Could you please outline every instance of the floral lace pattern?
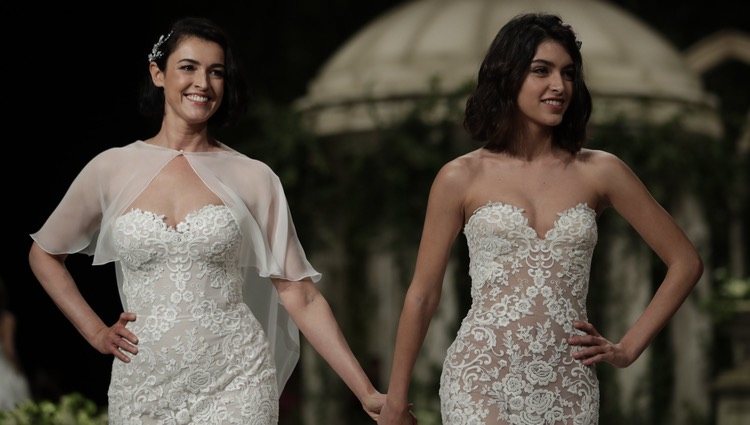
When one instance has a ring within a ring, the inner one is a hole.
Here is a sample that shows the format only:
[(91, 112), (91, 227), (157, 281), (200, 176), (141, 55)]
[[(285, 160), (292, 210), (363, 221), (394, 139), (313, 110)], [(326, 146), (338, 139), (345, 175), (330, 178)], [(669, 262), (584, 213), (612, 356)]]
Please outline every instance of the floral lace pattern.
[(441, 377), (440, 394), (443, 423), (447, 425), (481, 424), (506, 425), (568, 424), (587, 425), (598, 423), (599, 393), (595, 370), (572, 357), (575, 348), (565, 342), (571, 334), (583, 334), (572, 326), (573, 320), (587, 320), (586, 301), (591, 260), (597, 238), (596, 213), (583, 202), (560, 213), (550, 230), (541, 238), (529, 224), (522, 208), (499, 202), (490, 202), (475, 211), (464, 228), (469, 247), (472, 305), (460, 327), (457, 337), (448, 350)]
[(207, 205), (189, 214), (173, 228), (167, 225), (163, 216), (137, 209), (125, 213), (115, 221), (114, 239), (124, 277), (122, 292), (129, 310), (136, 313), (138, 319), (127, 326), (139, 339), (139, 352), (128, 364), (115, 359), (109, 391), (109, 424), (140, 425), (228, 424), (261, 425), (276, 424), (278, 420), (278, 391), (267, 339), (260, 325), (242, 300), (241, 292), (242, 278), (238, 265), (239, 230), (228, 208), (222, 205)]

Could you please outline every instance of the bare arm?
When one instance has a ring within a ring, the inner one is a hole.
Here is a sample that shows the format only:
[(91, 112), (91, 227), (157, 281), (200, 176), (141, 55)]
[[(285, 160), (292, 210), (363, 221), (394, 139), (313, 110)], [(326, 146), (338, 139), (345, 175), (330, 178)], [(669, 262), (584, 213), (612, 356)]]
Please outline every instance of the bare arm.
[(600, 174), (598, 181), (603, 182), (602, 192), (608, 202), (624, 219), (628, 221), (667, 266), (667, 272), (656, 293), (643, 313), (617, 344), (610, 344), (589, 324), (579, 323), (575, 326), (591, 335), (570, 338), (572, 344), (590, 346), (577, 353), (578, 358), (589, 364), (605, 361), (619, 367), (625, 367), (635, 361), (675, 313), (694, 287), (703, 272), (703, 264), (694, 246), (668, 213), (655, 201), (646, 188), (626, 164), (610, 154), (603, 154), (599, 164)]
[(443, 279), (453, 243), (463, 224), (464, 214), (463, 196), (466, 176), (466, 172), (458, 165), (451, 163), (444, 167), (436, 177), (431, 190), (414, 275), (407, 292), (399, 322), (386, 405), (383, 410), (380, 424), (394, 424), (409, 423), (407, 398), (413, 368), (432, 318), (440, 300)]
[(92, 309), (82, 296), (76, 284), (64, 264), (66, 255), (52, 255), (40, 248), (37, 244), (33, 242), (29, 255), (29, 262), (33, 272), (45, 290), (64, 314), (87, 341), (102, 354), (112, 354), (124, 362), (130, 362), (129, 357), (119, 349), (127, 351), (133, 354), (137, 354), (137, 337), (124, 327), (128, 321), (134, 321), (136, 316), (132, 313), (123, 313), (115, 325), (108, 327)]
[(311, 280), (294, 282), (278, 279), (272, 279), (280, 297), (282, 303), (298, 327), (313, 347), (326, 361), (352, 391), (361, 402), (365, 410), (373, 419), (377, 419), (377, 414), (380, 410), (385, 399), (374, 387), (352, 352), (327, 302)]

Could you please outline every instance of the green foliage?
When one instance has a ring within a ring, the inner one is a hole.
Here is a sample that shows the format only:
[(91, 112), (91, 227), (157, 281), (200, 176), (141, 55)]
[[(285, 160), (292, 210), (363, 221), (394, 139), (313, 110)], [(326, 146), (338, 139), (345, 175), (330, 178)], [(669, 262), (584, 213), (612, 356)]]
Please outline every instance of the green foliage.
[(619, 118), (607, 123), (596, 126), (589, 147), (613, 153), (629, 165), (661, 204), (668, 206), (685, 194), (690, 193), (698, 196), (709, 205), (723, 204), (727, 191), (731, 188), (734, 172), (739, 165), (728, 145), (709, 136), (690, 132), (684, 129), (677, 120), (661, 125), (637, 125), (623, 118)]
[[(306, 236), (314, 238), (313, 244), (330, 243), (327, 229), (338, 228), (354, 237), (353, 243), (366, 247), (386, 229), (395, 237), (389, 242), (412, 246), (419, 235), (430, 185), (438, 170), (448, 160), (472, 149), (466, 138), (456, 138), (457, 121), (462, 107), (464, 90), (446, 98), (437, 94), (422, 99), (407, 116), (397, 123), (384, 124), (369, 134), (344, 137), (317, 137), (306, 131), (299, 114), (287, 107), (264, 103), (257, 105), (246, 123), (227, 134), (228, 138), (242, 141), (234, 146), (252, 157), (260, 158), (275, 170), (282, 180), (295, 216), (295, 223), (301, 221), (317, 229)], [(438, 110), (448, 110), (435, 119)]]
[(21, 404), (13, 410), (7, 411), (0, 411), (0, 425), (107, 425), (107, 414), (92, 401), (77, 393), (72, 393), (61, 397), (58, 403), (45, 400), (36, 402), (30, 401)]
[(715, 283), (714, 290), (711, 297), (705, 300), (704, 306), (711, 314), (715, 322), (719, 325), (725, 325), (734, 317), (736, 313), (750, 311), (750, 277), (742, 278), (730, 274), (724, 266), (713, 270), (713, 279)]

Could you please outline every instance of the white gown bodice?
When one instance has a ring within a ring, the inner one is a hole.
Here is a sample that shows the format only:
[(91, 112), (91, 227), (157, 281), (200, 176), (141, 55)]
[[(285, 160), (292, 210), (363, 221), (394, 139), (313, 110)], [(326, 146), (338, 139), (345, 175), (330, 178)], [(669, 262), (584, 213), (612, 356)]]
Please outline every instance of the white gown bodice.
[(583, 202), (558, 214), (553, 226), (542, 238), (530, 227), (522, 209), (502, 202), (491, 202), (476, 210), (466, 223), (464, 230), (469, 247), (472, 304), (447, 354), (440, 389), (443, 423), (447, 425), (470, 424), (511, 424), (515, 425), (564, 424), (590, 425), (598, 421), (598, 383), (594, 369), (573, 358), (573, 347), (567, 343), (567, 337), (582, 333), (573, 327), (574, 320), (587, 321), (586, 305), (591, 259), (597, 239), (596, 213)]
[(127, 326), (139, 339), (139, 353), (128, 364), (115, 359), (109, 393), (110, 424), (275, 424), (278, 419), (277, 387), (274, 367), (265, 333), (242, 299), (242, 277), (237, 256), (240, 237), (238, 227), (229, 209), (222, 205), (207, 205), (189, 214), (173, 228), (168, 226), (163, 217), (151, 212), (133, 209), (119, 217), (114, 224), (114, 239), (122, 273), (122, 295), (126, 311), (134, 312), (138, 318)]

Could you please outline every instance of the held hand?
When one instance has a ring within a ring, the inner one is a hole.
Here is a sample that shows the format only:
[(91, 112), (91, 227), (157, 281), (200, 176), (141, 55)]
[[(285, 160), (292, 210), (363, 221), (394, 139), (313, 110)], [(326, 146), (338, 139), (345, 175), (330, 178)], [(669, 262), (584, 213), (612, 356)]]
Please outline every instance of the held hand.
[(568, 339), (569, 344), (583, 347), (585, 347), (573, 353), (573, 357), (587, 366), (602, 362), (607, 362), (618, 368), (625, 368), (633, 362), (621, 343), (614, 344), (603, 337), (590, 322), (574, 321), (574, 327), (587, 333), (587, 335), (574, 335)]
[(413, 413), (409, 409), (412, 405), (410, 404), (402, 408), (396, 406), (392, 406), (387, 400), (381, 411), (380, 416), (377, 421), (377, 425), (417, 425), (417, 420)]
[(361, 400), (362, 406), (365, 411), (373, 420), (377, 421), (379, 417), (381, 411), (386, 400), (386, 396), (378, 391), (374, 391), (373, 393), (368, 394)]
[(115, 324), (110, 327), (103, 327), (100, 331), (95, 334), (91, 343), (98, 351), (104, 354), (112, 354), (120, 360), (126, 363), (130, 362), (130, 359), (123, 351), (136, 355), (138, 351), (137, 345), (138, 341), (137, 337), (130, 331), (126, 327), (127, 323), (137, 320), (135, 313), (123, 312)]

